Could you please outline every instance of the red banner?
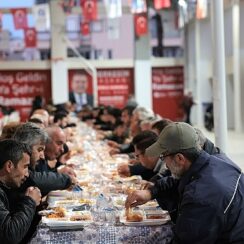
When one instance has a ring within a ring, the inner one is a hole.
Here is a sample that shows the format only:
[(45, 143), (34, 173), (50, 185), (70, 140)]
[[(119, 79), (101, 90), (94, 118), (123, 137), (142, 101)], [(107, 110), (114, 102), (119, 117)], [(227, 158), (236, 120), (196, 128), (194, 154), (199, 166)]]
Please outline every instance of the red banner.
[(27, 9), (23, 8), (18, 8), (14, 9), (11, 9), (11, 11), (13, 15), (15, 29), (24, 29), (28, 27), (27, 14)]
[(103, 70), (98, 70), (98, 104), (110, 105), (119, 108), (123, 108), (126, 104), (128, 100), (129, 95), (134, 93), (134, 88), (133, 69), (101, 69)]
[(86, 21), (96, 20), (97, 18), (97, 0), (81, 0), (82, 14), (82, 15)]
[(87, 22), (83, 22), (85, 23), (81, 23), (80, 30), (81, 28), (81, 33), (83, 36), (91, 34), (90, 33), (90, 24)]
[(170, 8), (171, 6), (171, 1), (169, 0), (154, 0), (154, 8), (158, 10), (165, 8)]
[(35, 28), (26, 28), (28, 29), (24, 29), (25, 46), (26, 48), (30, 48), (38, 46), (37, 45), (37, 37)]
[(11, 107), (15, 109), (20, 112), (21, 118), (23, 122), (29, 115), (31, 110), (32, 102), (35, 96), (40, 95), (44, 97), (47, 103), (51, 97), (51, 74), (50, 70), (40, 71), (42, 70), (25, 70), (23, 71), (0, 71), (0, 104), (7, 107)]
[(174, 121), (182, 121), (184, 114), (182, 110), (182, 105), (181, 107), (182, 102), (184, 87), (184, 71), (183, 67), (179, 66), (180, 67), (174, 67), (152, 68), (152, 86), (153, 108), (154, 112), (161, 115), (162, 117), (170, 119)]
[[(98, 104), (109, 105), (120, 108), (122, 108), (126, 105), (129, 95), (134, 93), (134, 88), (133, 69), (98, 69), (97, 74), (98, 83), (97, 87), (98, 89)], [(93, 94), (92, 83), (92, 77), (84, 71), (80, 70), (69, 70), (69, 87), (70, 94), (72, 91), (72, 81), (74, 78), (75, 74), (80, 74), (82, 71), (87, 77), (88, 81), (87, 94)]]
[(147, 15), (146, 13), (142, 13), (140, 14), (135, 14), (134, 17), (135, 33), (137, 37), (142, 36), (147, 34), (148, 32), (148, 26)]

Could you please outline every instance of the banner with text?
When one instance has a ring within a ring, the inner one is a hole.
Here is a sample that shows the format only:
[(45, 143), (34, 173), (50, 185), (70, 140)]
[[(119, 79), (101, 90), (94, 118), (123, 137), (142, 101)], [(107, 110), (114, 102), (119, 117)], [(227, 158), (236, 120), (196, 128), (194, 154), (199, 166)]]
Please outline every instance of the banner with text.
[(133, 69), (99, 69), (98, 72), (98, 104), (101, 104), (114, 106), (119, 108), (123, 108), (126, 104), (128, 100), (129, 96), (129, 95), (134, 93), (134, 88)]
[[(122, 108), (126, 105), (128, 98), (130, 94), (134, 94), (134, 86), (133, 69), (127, 68), (129, 69), (97, 69), (97, 78), (98, 82), (97, 86), (98, 92), (97, 97), (98, 95), (98, 104), (109, 105), (120, 108)], [(72, 86), (74, 87), (73, 82), (77, 81), (77, 76), (79, 75), (81, 81), (81, 77), (80, 72), (86, 75), (88, 83), (86, 90), (88, 94), (93, 94), (93, 90), (92, 77), (83, 70), (69, 70), (69, 87), (70, 95), (73, 91)]]
[(23, 71), (0, 71), (0, 104), (7, 107), (11, 107), (15, 109), (20, 113), (21, 119), (23, 121), (27, 119), (30, 113), (32, 105), (32, 102), (35, 96), (39, 95), (44, 97), (47, 103), (51, 97), (51, 72), (48, 70), (25, 70)]
[(168, 67), (152, 68), (152, 86), (153, 108), (154, 112), (161, 115), (162, 117), (170, 119), (174, 121), (182, 121), (184, 114), (181, 107), (184, 89), (184, 70), (182, 66), (176, 67)]

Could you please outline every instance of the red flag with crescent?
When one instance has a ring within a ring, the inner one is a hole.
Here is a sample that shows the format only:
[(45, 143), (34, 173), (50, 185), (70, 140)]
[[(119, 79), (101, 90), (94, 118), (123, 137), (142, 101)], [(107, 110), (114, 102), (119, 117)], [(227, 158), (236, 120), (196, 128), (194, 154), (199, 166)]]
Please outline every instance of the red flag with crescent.
[(158, 10), (165, 8), (170, 8), (171, 6), (171, 1), (169, 0), (154, 0), (154, 8)]
[(90, 26), (89, 22), (83, 22), (82, 24), (81, 22), (80, 30), (81, 28), (81, 33), (83, 36), (91, 34), (90, 33)]
[(37, 46), (37, 37), (35, 28), (28, 28), (24, 29), (25, 45), (26, 48), (32, 48)]
[(145, 13), (141, 13), (139, 14), (135, 14), (134, 17), (135, 32), (136, 36), (140, 36), (145, 35), (148, 33), (148, 27), (147, 14)]
[(24, 29), (28, 27), (27, 16), (27, 9), (23, 8), (13, 8), (15, 9), (11, 9), (11, 11), (13, 15), (15, 29)]
[(96, 20), (97, 18), (97, 0), (81, 0), (81, 1), (82, 15), (86, 21)]

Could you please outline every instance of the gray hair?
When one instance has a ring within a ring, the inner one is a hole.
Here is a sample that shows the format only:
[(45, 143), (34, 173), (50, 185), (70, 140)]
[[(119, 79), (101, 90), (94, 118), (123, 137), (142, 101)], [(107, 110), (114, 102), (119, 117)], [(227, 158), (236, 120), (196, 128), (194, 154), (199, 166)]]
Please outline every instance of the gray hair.
[(13, 139), (20, 141), (25, 143), (32, 148), (35, 145), (39, 143), (45, 145), (48, 139), (48, 136), (46, 132), (38, 126), (36, 124), (29, 122), (26, 123), (22, 125), (20, 125), (13, 136)]
[(154, 112), (150, 109), (143, 107), (138, 107), (134, 109), (133, 114), (136, 114), (137, 112), (139, 120), (141, 121), (145, 120), (149, 120), (155, 118), (155, 116)]
[(202, 149), (207, 139), (201, 130), (197, 128), (194, 128), (198, 136), (198, 142), (201, 147)]
[(60, 127), (56, 125), (52, 125), (50, 126), (49, 126), (45, 128), (45, 132), (47, 133), (48, 138), (46, 144), (47, 142), (47, 144), (52, 142), (53, 139), (52, 139), (55, 134), (59, 132), (60, 132), (64, 133), (63, 129)]

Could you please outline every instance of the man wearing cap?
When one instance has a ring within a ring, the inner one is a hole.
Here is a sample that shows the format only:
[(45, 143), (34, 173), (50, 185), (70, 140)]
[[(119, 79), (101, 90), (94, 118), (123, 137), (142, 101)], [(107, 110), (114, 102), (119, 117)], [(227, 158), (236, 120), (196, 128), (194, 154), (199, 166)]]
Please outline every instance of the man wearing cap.
[(158, 140), (146, 150), (146, 154), (152, 156), (160, 156), (165, 162), (172, 174), (172, 177), (163, 178), (158, 182), (149, 190), (136, 191), (129, 195), (126, 201), (126, 208), (143, 204), (150, 200), (159, 196), (163, 199), (170, 200), (170, 197), (177, 195), (177, 198), (172, 197), (171, 201), (175, 201), (175, 206), (178, 205), (176, 223), (174, 227), (174, 243), (204, 243), (208, 244), (213, 243), (244, 243), (244, 178), (240, 168), (232, 162), (229, 158), (222, 154), (218, 157), (204, 152), (199, 145), (197, 133), (192, 126), (182, 122), (169, 124), (161, 133)]

